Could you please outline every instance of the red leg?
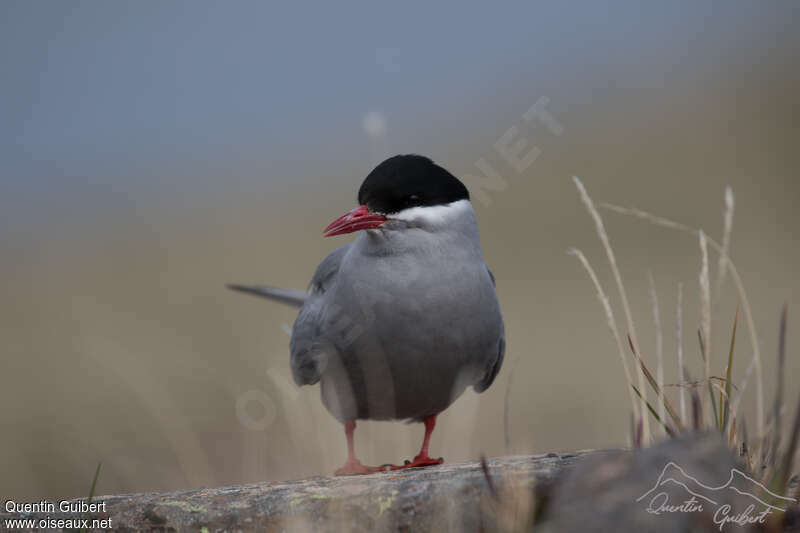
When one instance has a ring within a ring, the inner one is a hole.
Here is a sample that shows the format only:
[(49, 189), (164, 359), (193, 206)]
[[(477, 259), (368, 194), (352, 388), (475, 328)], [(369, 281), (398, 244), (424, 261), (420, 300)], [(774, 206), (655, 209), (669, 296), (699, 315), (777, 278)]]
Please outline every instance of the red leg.
[(425, 430), (425, 434), (420, 453), (416, 456), (412, 462), (406, 461), (406, 464), (401, 466), (392, 466), (390, 470), (396, 470), (406, 468), (411, 468), (428, 466), (441, 464), (444, 462), (442, 458), (434, 459), (428, 456), (428, 449), (431, 435), (435, 427), (436, 421), (436, 415), (432, 415), (424, 418)]
[(348, 455), (345, 464), (334, 472), (336, 476), (357, 474), (367, 474), (379, 471), (376, 468), (365, 466), (355, 457), (354, 446), (354, 433), (356, 426), (355, 420), (349, 420), (344, 422), (344, 427), (347, 440), (347, 447)]

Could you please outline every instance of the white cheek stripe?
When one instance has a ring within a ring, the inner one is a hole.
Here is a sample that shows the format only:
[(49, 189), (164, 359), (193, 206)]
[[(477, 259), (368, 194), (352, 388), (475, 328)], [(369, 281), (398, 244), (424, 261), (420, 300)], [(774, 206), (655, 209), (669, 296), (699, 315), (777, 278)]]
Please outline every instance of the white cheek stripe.
[(462, 214), (467, 211), (472, 210), (470, 201), (466, 199), (462, 199), (447, 204), (432, 206), (424, 206), (408, 208), (396, 213), (387, 216), (388, 219), (393, 219), (416, 223), (422, 223), (430, 225), (442, 225), (448, 223)]

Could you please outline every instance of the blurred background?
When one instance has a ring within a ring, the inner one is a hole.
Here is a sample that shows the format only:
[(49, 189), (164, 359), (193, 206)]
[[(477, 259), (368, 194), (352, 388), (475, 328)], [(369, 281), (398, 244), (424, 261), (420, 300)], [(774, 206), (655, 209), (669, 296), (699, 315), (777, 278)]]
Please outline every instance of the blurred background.
[[(470, 183), (486, 259), (495, 274), (508, 335), (506, 363), (493, 388), (479, 396), (470, 391), (440, 417), (430, 452), (451, 462), (488, 456), (621, 446), (629, 443), (630, 405), (619, 357), (593, 286), (568, 248), (582, 248), (623, 317), (604, 252), (570, 177), (579, 175), (595, 200), (641, 207), (721, 237), (725, 187), (730, 184), (737, 198), (731, 255), (749, 293), (764, 361), (764, 391), (769, 401), (774, 388), (779, 307), (800, 295), (798, 236), (800, 87), (800, 6), (795, 2), (674, 2), (661, 5), (583, 3), (485, 7), (414, 5), (275, 5), (264, 2), (4, 2), (0, 6), (0, 302), (0, 498), (32, 499), (86, 496), (96, 464), (103, 461), (98, 493), (155, 491), (330, 474), (346, 457), (342, 427), (322, 408), (317, 387), (295, 388), (288, 367), (288, 340), (295, 309), (226, 291), (225, 282), (264, 283), (303, 289), (323, 256), (352, 237), (321, 238), (326, 223), (353, 207), (359, 182), (384, 156), (410, 152), (425, 154)], [(605, 211), (605, 219), (634, 311), (643, 355), (655, 367), (655, 339), (647, 273), (655, 277), (663, 325), (667, 383), (677, 381), (675, 319), (678, 282), (684, 284), (684, 349), (694, 375), (701, 374), (697, 343), (700, 255), (697, 238)], [(356, 446), (364, 463), (397, 462), (415, 455), (423, 432), (420, 424), (360, 423)], [(714, 298), (713, 372), (721, 376), (738, 297), (729, 277)], [(790, 306), (788, 376), (799, 374), (800, 310)], [(747, 329), (741, 326), (733, 375), (740, 380), (752, 353)], [(503, 440), (503, 403), (512, 373), (509, 401), (510, 447)], [(752, 380), (742, 406), (752, 428), (755, 402)], [(795, 379), (787, 391), (792, 406), (800, 389)], [(482, 183), (482, 170), (497, 175)]]

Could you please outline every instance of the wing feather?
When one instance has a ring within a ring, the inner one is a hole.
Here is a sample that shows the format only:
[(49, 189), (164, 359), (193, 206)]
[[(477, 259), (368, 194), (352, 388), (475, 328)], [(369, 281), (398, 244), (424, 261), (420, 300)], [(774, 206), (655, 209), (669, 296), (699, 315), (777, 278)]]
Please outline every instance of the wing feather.
[(325, 311), (329, 304), (325, 300), (325, 294), (334, 282), (343, 258), (350, 247), (349, 244), (336, 249), (323, 260), (316, 270), (309, 285), (309, 295), (298, 315), (293, 328), (290, 346), (290, 364), (295, 382), (299, 385), (313, 384), (318, 382), (327, 362), (331, 350), (336, 348), (324, 339)]

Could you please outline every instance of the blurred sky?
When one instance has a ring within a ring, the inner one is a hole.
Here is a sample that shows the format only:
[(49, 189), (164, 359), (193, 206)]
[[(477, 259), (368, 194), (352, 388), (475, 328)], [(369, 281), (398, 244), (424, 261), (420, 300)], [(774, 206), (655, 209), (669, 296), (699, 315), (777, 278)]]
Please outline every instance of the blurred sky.
[[(321, 239), (321, 228), (354, 205), (359, 182), (383, 156), (423, 152), (459, 176), (477, 173), (481, 157), (502, 175), (506, 188), (476, 203), (485, 253), (495, 275), (509, 333), (509, 357), (495, 388), (480, 397), (467, 395), (444, 415), (433, 444), (447, 460), (474, 459), (479, 454), (525, 453), (626, 444), (628, 397), (615, 348), (591, 286), (567, 248), (584, 247), (611, 295), (613, 286), (591, 225), (569, 178), (578, 174), (597, 199), (654, 210), (720, 237), (724, 187), (731, 184), (738, 198), (732, 255), (749, 290), (765, 356), (765, 393), (772, 393), (778, 309), (799, 292), (797, 237), (800, 47), (797, 2), (533, 3), (473, 6), (275, 3), (5, 1), (0, 6), (0, 295), (5, 305), (0, 311), (0, 426), (7, 429), (0, 452), (0, 497), (73, 497), (85, 494), (97, 460), (105, 461), (99, 492), (160, 490), (327, 473), (344, 458), (344, 436), (319, 404), (317, 389), (296, 390), (288, 377), (288, 340), (280, 325), (293, 322), (294, 310), (225, 292), (224, 283), (234, 281), (304, 287), (321, 258), (345, 239)], [(653, 351), (647, 272), (652, 270), (662, 296), (667, 358), (673, 358), (676, 283), (686, 284), (687, 355), (696, 364), (698, 246), (694, 239), (607, 214), (608, 223), (651, 358)], [(419, 426), (365, 424), (358, 440), (366, 461), (385, 462), (414, 456), (421, 431)], [(542, 153), (520, 173), (500, 157), (493, 145), (511, 128)], [(724, 345), (738, 299), (729, 283), (715, 301), (715, 346)], [(513, 364), (512, 450), (505, 450), (499, 413)], [(542, 123), (525, 121), (522, 114), (542, 97), (563, 129), (558, 136)], [(263, 427), (241, 421), (253, 402), (262, 406)], [(735, 368), (742, 373), (752, 353), (743, 339)]]

